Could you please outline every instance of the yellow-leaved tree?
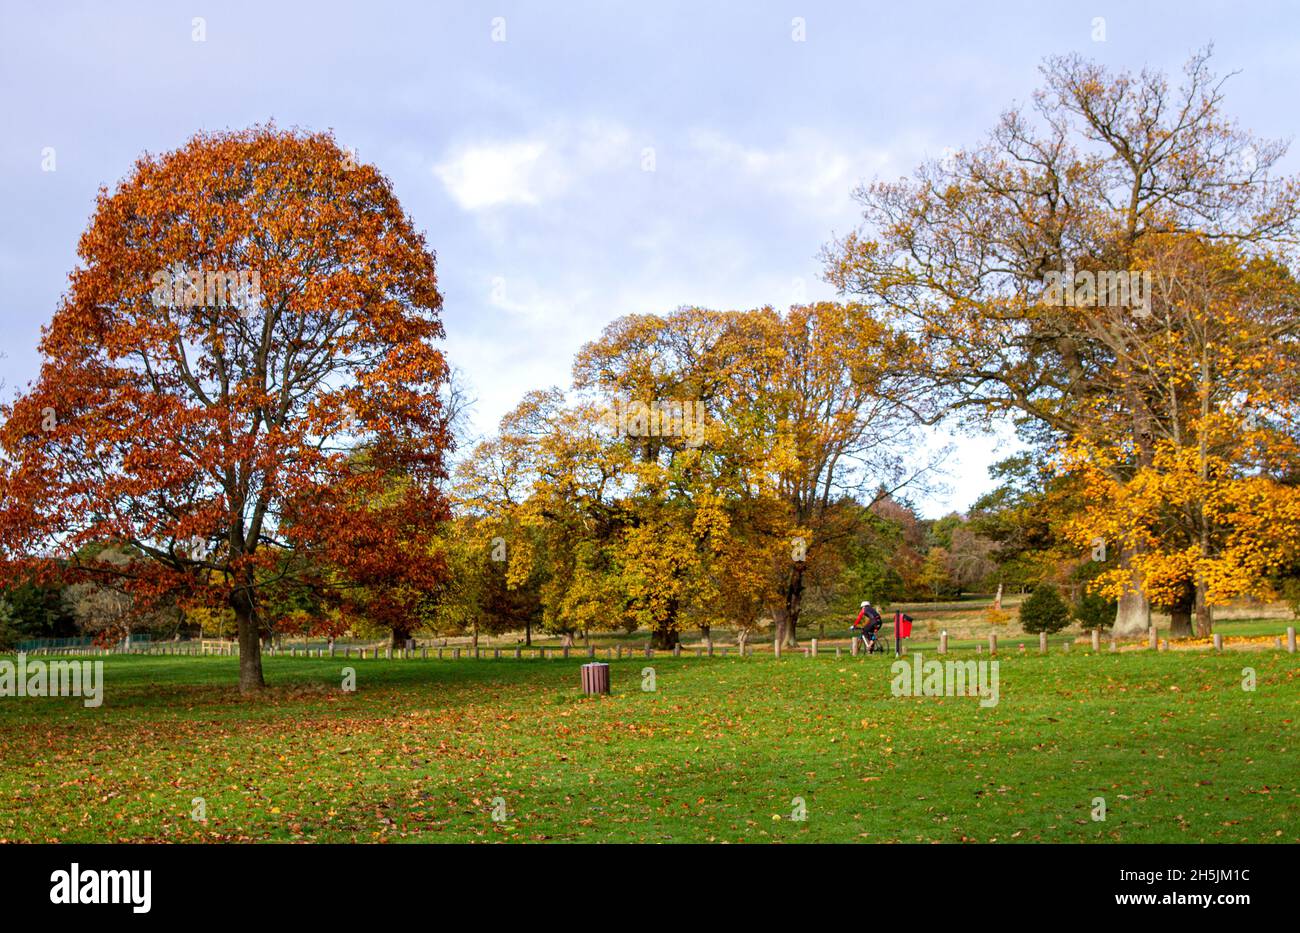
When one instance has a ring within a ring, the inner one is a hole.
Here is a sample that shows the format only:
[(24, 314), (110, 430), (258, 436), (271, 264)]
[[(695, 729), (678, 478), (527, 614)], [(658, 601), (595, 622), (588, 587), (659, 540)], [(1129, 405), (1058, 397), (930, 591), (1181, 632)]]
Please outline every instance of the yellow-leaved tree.
[[(1296, 434), (1300, 411), (1295, 377), (1300, 364), (1300, 287), (1284, 263), (1268, 255), (1250, 255), (1238, 245), (1194, 233), (1150, 235), (1142, 244), (1139, 261), (1153, 283), (1151, 314), (1133, 328), (1124, 345), (1129, 382), (1144, 401), (1152, 430), (1143, 458), (1121, 432), (1096, 429), (1077, 433), (1066, 446), (1063, 466), (1085, 478), (1084, 508), (1066, 527), (1080, 546), (1100, 540), (1134, 554), (1130, 564), (1151, 602), (1170, 611), (1174, 635), (1190, 635), (1193, 614), (1200, 636), (1211, 632), (1211, 607), (1241, 595), (1266, 595), (1269, 575), (1294, 563), (1300, 552), (1300, 447)], [(1119, 595), (1130, 580), (1123, 570), (1100, 574), (1097, 584), (1110, 595)], [(1107, 426), (1107, 405), (1096, 403), (1092, 425)]]

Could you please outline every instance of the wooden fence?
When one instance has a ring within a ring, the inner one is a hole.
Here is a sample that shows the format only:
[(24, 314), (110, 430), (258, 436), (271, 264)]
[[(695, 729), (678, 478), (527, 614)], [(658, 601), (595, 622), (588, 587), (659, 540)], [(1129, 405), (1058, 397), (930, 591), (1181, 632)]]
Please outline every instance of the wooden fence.
[[(658, 652), (652, 647), (635, 648), (618, 645), (599, 649), (595, 646), (492, 646), (428, 647), (331, 646), (327, 648), (269, 647), (263, 649), (263, 655), (269, 657), (337, 658), (365, 660), (422, 659), (512, 659), (599, 658), (615, 659), (664, 656), (681, 657), (753, 657), (753, 645), (729, 647), (707, 644), (687, 649), (680, 644), (665, 652)], [(102, 656), (116, 654), (170, 656), (239, 655), (238, 644), (232, 641), (202, 641), (159, 643), (128, 649), (88, 647), (42, 648), (27, 652), (32, 655), (77, 655)], [(778, 659), (788, 652), (807, 657), (832, 656), (839, 658), (844, 656), (845, 645), (819, 645), (818, 639), (810, 639), (808, 643), (796, 649), (784, 648), (777, 642), (773, 643), (773, 656)], [(1156, 627), (1151, 627), (1145, 642), (1123, 642), (1127, 650), (1145, 646), (1146, 650), (1167, 651), (1170, 647), (1167, 639), (1159, 639)], [(1297, 642), (1295, 627), (1288, 627), (1283, 635), (1274, 636), (1273, 648), (1295, 654)], [(1215, 633), (1211, 645), (1200, 650), (1230, 651), (1234, 646), (1225, 643), (1222, 634)], [(1089, 634), (1091, 653), (1101, 653), (1101, 632), (1093, 629)], [(989, 633), (986, 650), (995, 656), (999, 651), (998, 634)], [(1049, 653), (1049, 638), (1040, 632), (1037, 646), (1039, 655)], [(936, 649), (939, 654), (949, 653), (947, 632), (942, 632)], [(861, 655), (861, 640), (855, 638), (848, 647), (849, 656)], [(1121, 643), (1112, 635), (1108, 640), (1108, 651), (1119, 652)], [(1061, 650), (1067, 654), (1076, 640), (1068, 639), (1061, 642)], [(1018, 653), (1026, 653), (1025, 642), (1018, 642)], [(977, 643), (974, 650), (982, 654), (986, 646)], [(888, 648), (888, 640), (881, 641)]]

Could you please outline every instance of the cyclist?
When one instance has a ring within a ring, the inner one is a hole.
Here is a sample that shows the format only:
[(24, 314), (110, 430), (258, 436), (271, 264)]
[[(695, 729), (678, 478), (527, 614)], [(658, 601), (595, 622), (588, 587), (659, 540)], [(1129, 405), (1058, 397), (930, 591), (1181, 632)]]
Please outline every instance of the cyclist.
[(861, 637), (869, 653), (879, 650), (885, 650), (878, 643), (878, 633), (883, 624), (883, 620), (877, 609), (871, 605), (869, 601), (863, 601), (860, 606), (860, 610), (853, 624), (852, 630), (856, 637)]

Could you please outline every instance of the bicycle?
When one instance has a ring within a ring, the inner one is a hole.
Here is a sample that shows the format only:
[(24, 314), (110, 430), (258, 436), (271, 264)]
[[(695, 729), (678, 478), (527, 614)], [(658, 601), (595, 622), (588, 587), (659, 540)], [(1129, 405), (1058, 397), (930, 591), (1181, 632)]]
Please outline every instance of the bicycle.
[(855, 640), (860, 638), (867, 650), (867, 654), (880, 653), (888, 653), (888, 649), (880, 638), (878, 629), (872, 630), (854, 628), (850, 630), (855, 633)]

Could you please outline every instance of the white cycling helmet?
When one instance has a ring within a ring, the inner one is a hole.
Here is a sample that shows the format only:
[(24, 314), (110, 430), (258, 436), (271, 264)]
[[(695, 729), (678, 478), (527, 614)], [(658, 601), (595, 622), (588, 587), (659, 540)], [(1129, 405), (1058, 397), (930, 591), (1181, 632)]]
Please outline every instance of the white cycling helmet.
[(860, 608), (865, 608), (869, 606), (871, 606), (870, 605), (869, 601), (864, 601), (860, 604)]

